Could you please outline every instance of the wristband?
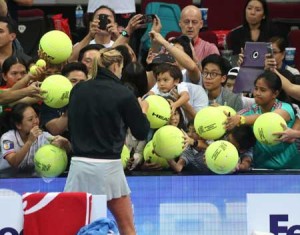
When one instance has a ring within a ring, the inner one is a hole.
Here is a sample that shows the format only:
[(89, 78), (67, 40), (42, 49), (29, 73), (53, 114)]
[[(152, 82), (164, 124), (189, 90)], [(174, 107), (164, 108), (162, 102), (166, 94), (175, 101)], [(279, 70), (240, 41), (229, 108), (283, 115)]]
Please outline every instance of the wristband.
[(240, 118), (240, 122), (239, 120), (238, 126), (243, 125), (247, 122), (246, 121), (245, 117), (241, 115)]

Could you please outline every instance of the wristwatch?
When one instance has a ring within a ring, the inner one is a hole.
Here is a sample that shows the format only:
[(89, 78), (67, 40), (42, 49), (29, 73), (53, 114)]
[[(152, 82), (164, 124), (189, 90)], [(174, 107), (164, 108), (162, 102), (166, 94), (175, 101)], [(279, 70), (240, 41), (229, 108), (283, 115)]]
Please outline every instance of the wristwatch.
[(122, 30), (121, 35), (124, 37), (129, 37), (129, 35), (127, 31), (126, 30)]
[(246, 119), (245, 116), (240, 115), (240, 120), (238, 126), (242, 125), (246, 123)]

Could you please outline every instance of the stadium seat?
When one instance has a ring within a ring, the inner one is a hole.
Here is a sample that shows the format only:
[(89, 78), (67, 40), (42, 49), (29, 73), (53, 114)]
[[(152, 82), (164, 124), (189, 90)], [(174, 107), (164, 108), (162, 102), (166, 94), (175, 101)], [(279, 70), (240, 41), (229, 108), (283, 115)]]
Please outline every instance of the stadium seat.
[(141, 12), (144, 13), (146, 12), (146, 7), (148, 3), (153, 2), (162, 2), (166, 3), (175, 4), (179, 5), (179, 6), (182, 10), (185, 6), (189, 5), (193, 5), (193, 1), (191, 0), (162, 0), (158, 1), (152, 0), (142, 0), (141, 5)]
[[(145, 14), (153, 14), (157, 15), (160, 19), (162, 26), (161, 34), (164, 38), (168, 32), (175, 31), (181, 31), (179, 25), (180, 15), (181, 11), (179, 5), (175, 4), (166, 3), (160, 2), (151, 2), (147, 5)], [(148, 24), (146, 30), (141, 39), (140, 46), (139, 55), (142, 55), (143, 53), (147, 53), (151, 45), (150, 37), (149, 36), (149, 32), (151, 31), (152, 25), (153, 24)]]
[(202, 0), (201, 3), (201, 7), (204, 8), (208, 8), (207, 24), (208, 30), (230, 30), (236, 27), (242, 23), (243, 14), (243, 10), (245, 5), (245, 0), (229, 0), (225, 1), (215, 0)]

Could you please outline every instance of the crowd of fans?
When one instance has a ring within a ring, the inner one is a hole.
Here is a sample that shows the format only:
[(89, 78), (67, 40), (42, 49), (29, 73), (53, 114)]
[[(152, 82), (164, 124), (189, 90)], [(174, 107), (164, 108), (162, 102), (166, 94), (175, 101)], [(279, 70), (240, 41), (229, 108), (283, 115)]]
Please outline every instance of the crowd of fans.
[[(203, 139), (195, 132), (194, 119), (198, 111), (205, 107), (227, 105), (236, 111), (237, 115), (229, 115), (224, 126), (226, 133), (222, 138), (229, 141), (236, 146), (241, 159), (233, 172), (250, 171), (254, 168), (275, 169), (300, 169), (300, 155), (298, 141), (300, 135), (299, 84), (299, 70), (284, 63), (285, 49), (288, 45), (284, 36), (269, 20), (266, 0), (248, 0), (244, 9), (244, 17), (240, 27), (234, 29), (227, 35), (227, 47), (239, 58), (236, 65), (221, 56), (216, 45), (199, 38), (199, 32), (203, 26), (201, 14), (198, 7), (190, 5), (182, 9), (180, 21), (181, 35), (175, 38), (165, 39), (160, 32), (163, 26), (158, 16), (153, 19), (152, 28), (149, 34), (152, 43), (145, 64), (138, 62), (138, 56), (130, 46), (129, 41), (135, 31), (145, 27), (144, 17), (141, 13), (133, 15), (124, 27), (119, 27), (114, 9), (103, 5), (95, 9), (87, 33), (80, 42), (74, 44), (72, 54), (64, 63), (57, 65), (47, 62), (46, 67), (38, 68), (35, 74), (29, 72), (30, 66), (39, 58), (32, 58), (25, 54), (16, 36), (17, 24), (9, 15), (5, 6), (1, 7), (0, 26), (0, 83), (0, 107), (1, 117), (0, 122), (1, 150), (0, 171), (25, 172), (34, 172), (34, 154), (40, 146), (50, 142), (67, 150), (70, 158), (73, 154), (70, 123), (77, 123), (74, 113), (69, 114), (68, 106), (58, 109), (52, 108), (44, 104), (39, 85), (45, 77), (55, 74), (61, 74), (68, 78), (75, 87), (97, 77), (96, 69), (107, 69), (138, 99), (144, 98), (150, 95), (159, 95), (165, 97), (170, 104), (172, 113), (168, 124), (184, 130), (186, 147), (182, 155), (168, 162), (167, 167), (144, 159), (143, 150), (154, 134), (155, 130), (150, 130), (147, 138), (137, 139), (130, 128), (127, 129), (125, 145), (129, 148), (131, 156), (124, 171), (165, 171), (203, 173), (211, 173), (205, 163), (205, 150), (212, 141)], [(234, 93), (232, 89), (244, 58), (243, 51), (246, 41), (257, 42), (271, 42), (274, 54), (265, 54), (265, 71), (255, 79), (253, 92), (249, 94)], [(280, 143), (274, 146), (267, 146), (255, 140), (252, 128), (255, 121), (262, 113), (274, 112), (282, 116), (287, 124), (282, 133), (277, 133)], [(108, 23), (105, 29), (99, 29), (99, 15), (107, 15)], [(106, 145), (116, 148), (108, 136)], [(111, 94), (105, 102), (109, 103), (111, 98), (121, 94)], [(112, 151), (120, 155), (121, 145)], [(91, 155), (95, 154), (94, 149), (89, 149)], [(111, 63), (99, 63), (107, 60)], [(90, 92), (97, 92), (94, 87)], [(106, 125), (104, 122), (96, 125)], [(106, 56), (105, 60), (99, 57)]]

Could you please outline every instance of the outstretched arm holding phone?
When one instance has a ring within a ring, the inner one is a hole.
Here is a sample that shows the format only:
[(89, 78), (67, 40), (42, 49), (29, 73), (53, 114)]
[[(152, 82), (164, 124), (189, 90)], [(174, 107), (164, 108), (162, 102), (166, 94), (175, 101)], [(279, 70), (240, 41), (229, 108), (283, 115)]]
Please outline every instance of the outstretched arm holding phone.
[[(73, 46), (72, 54), (71, 55), (68, 62), (77, 61), (79, 54), (80, 50), (84, 47), (91, 43), (101, 44), (105, 46), (106, 47), (111, 47), (113, 43), (113, 39), (117, 38), (119, 34), (117, 28), (117, 24), (115, 21), (115, 14), (112, 9), (111, 9), (107, 7), (103, 6), (100, 8), (96, 9), (93, 15), (93, 20), (90, 22), (89, 27), (89, 31), (87, 35), (79, 42)], [(101, 18), (102, 15), (107, 15), (103, 18)], [(105, 18), (106, 20), (103, 19)]]
[(125, 44), (129, 42), (130, 38), (134, 31), (145, 26), (146, 23), (150, 23), (150, 18), (146, 17), (148, 15), (138, 14), (134, 16), (133, 16), (128, 23), (128, 24), (124, 30), (122, 31), (120, 35), (116, 40), (113, 45), (113, 47), (120, 45)]

